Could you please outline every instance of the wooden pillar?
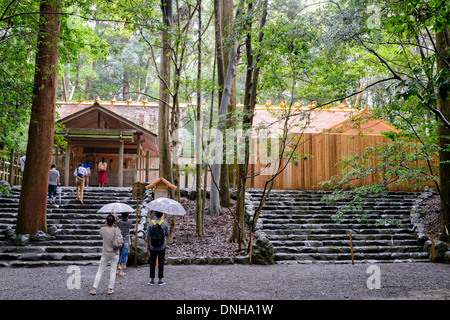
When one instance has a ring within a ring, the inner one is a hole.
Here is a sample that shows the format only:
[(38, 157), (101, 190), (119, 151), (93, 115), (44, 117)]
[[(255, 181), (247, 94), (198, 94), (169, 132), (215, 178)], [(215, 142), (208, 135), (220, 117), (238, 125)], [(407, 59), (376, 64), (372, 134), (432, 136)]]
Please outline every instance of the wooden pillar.
[(14, 181), (15, 176), (14, 171), (14, 164), (15, 158), (14, 149), (12, 149), (10, 155), (10, 160), (9, 177), (9, 182), (10, 186), (13, 186), (15, 181)]
[(124, 141), (122, 140), (121, 139), (119, 148), (118, 173), (118, 187), (123, 187), (123, 161), (124, 145)]
[(2, 169), (1, 180), (5, 180), (6, 178), (6, 162), (3, 158), (3, 160), (0, 160), (2, 163)]
[(137, 133), (137, 157), (136, 166), (137, 180), (135, 180), (141, 182), (141, 170), (140, 172), (141, 166), (141, 157), (140, 159), (141, 151), (141, 142), (140, 135), (143, 133)]
[(70, 152), (71, 148), (70, 143), (70, 139), (67, 143), (67, 145), (65, 153), (65, 157), (64, 176), (64, 186), (69, 186), (69, 177), (70, 171), (69, 173), (70, 167)]
[(59, 170), (59, 152), (60, 148), (58, 147), (56, 147), (55, 150), (55, 160), (54, 160), (58, 170)]
[(145, 162), (146, 160), (145, 167), (145, 181), (147, 182), (149, 181), (150, 165), (150, 154), (149, 150), (146, 151), (146, 155)]

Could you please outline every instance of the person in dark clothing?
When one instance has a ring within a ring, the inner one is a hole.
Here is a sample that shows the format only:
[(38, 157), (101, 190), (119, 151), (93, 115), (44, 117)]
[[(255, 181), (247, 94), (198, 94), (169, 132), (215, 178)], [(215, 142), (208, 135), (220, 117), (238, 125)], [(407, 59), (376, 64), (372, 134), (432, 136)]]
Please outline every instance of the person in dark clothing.
[[(158, 285), (164, 285), (163, 277), (166, 242), (165, 238), (169, 236), (170, 232), (169, 226), (167, 222), (162, 219), (163, 213), (161, 212), (155, 212), (156, 219), (151, 220), (147, 229), (147, 250), (150, 254), (150, 278), (149, 285), (154, 285), (155, 271), (156, 261), (158, 258), (158, 279), (159, 277)], [(154, 238), (160, 234), (162, 237), (159, 244), (157, 238)]]

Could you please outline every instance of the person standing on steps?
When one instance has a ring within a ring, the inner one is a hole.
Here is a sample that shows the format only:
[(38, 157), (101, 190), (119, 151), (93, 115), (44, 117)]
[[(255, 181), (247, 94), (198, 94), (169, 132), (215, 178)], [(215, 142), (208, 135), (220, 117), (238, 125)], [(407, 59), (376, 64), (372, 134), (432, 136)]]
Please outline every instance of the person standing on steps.
[(107, 167), (107, 163), (105, 162), (105, 158), (102, 158), (102, 161), (98, 163), (98, 169), (99, 173), (98, 177), (99, 187), (104, 187), (107, 182), (107, 171), (106, 173)]
[(155, 277), (155, 271), (156, 261), (158, 258), (158, 279), (159, 277), (158, 285), (164, 285), (163, 277), (166, 242), (165, 238), (169, 236), (170, 232), (169, 226), (167, 222), (162, 219), (163, 212), (155, 212), (156, 219), (151, 220), (148, 227), (147, 232), (147, 250), (150, 254), (150, 278), (149, 285), (155, 285), (154, 279)]
[(87, 172), (82, 163), (79, 163), (78, 167), (75, 169), (74, 173), (76, 184), (77, 198), (81, 201), (79, 202), (83, 203), (83, 199), (84, 187), (85, 177), (87, 174)]
[(113, 215), (109, 214), (106, 219), (105, 226), (100, 229), (100, 235), (103, 239), (102, 254), (99, 267), (97, 273), (95, 277), (93, 288), (90, 292), (91, 295), (96, 295), (96, 291), (101, 280), (103, 274), (109, 262), (110, 264), (110, 275), (108, 289), (108, 295), (115, 293), (113, 289), (114, 288), (116, 275), (115, 271), (119, 258), (119, 250), (113, 249), (113, 241), (115, 232), (121, 232), (114, 226), (115, 222), (115, 219)]
[(48, 196), (50, 201), (50, 204), (56, 204), (56, 202), (57, 186), (60, 185), (60, 174), (58, 170), (56, 170), (56, 164), (52, 164), (51, 166), (49, 178), (48, 192)]
[(88, 187), (89, 185), (89, 181), (91, 174), (92, 169), (92, 165), (89, 160), (86, 160), (86, 161), (83, 165), (87, 172), (87, 174), (85, 178), (86, 182), (85, 180), (85, 186)]

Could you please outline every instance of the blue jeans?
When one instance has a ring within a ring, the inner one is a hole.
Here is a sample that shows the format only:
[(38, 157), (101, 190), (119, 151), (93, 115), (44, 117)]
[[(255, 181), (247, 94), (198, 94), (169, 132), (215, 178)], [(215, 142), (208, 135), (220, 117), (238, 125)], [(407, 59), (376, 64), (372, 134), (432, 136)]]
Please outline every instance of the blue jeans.
[(48, 188), (48, 195), (49, 199), (56, 199), (57, 191), (57, 185), (49, 185)]
[(129, 243), (125, 242), (124, 243), (121, 249), (120, 250), (120, 254), (119, 252), (120, 257), (119, 262), (122, 264), (126, 264), (127, 260), (128, 253), (129, 249)]

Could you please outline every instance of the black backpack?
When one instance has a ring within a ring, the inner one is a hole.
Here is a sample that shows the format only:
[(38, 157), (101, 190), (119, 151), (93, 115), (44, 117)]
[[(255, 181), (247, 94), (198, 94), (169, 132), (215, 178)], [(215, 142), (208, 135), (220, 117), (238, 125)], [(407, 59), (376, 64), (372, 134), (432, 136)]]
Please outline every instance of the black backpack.
[(151, 245), (154, 247), (159, 247), (163, 245), (164, 243), (164, 232), (161, 226), (163, 220), (159, 221), (161, 222), (157, 222), (153, 220), (150, 221), (154, 224), (153, 225), (150, 234)]

